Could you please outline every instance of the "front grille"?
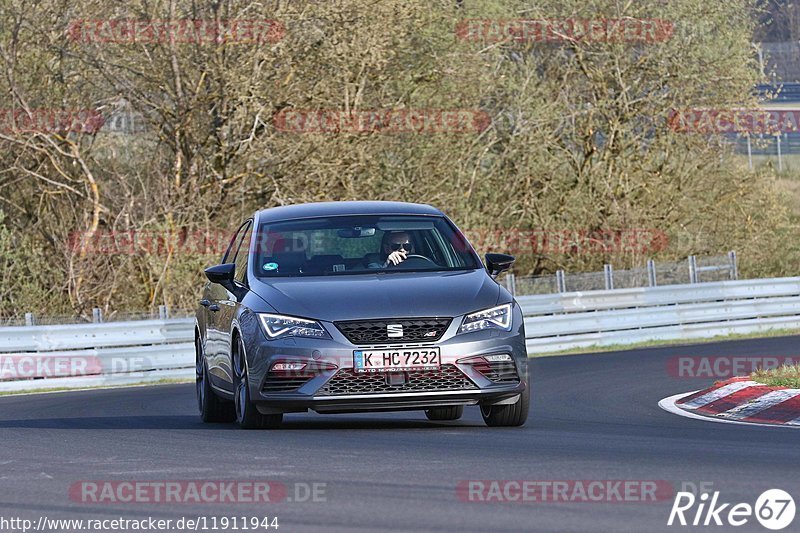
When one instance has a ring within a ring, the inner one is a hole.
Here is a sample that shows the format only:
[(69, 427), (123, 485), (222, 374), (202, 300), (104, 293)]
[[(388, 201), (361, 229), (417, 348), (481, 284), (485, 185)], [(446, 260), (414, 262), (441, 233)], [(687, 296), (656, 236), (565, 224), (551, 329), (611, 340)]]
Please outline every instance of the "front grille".
[(287, 377), (270, 374), (265, 381), (261, 392), (267, 393), (284, 392), (294, 391), (309, 381), (311, 377), (307, 377), (289, 376)]
[(461, 362), (469, 365), (491, 381), (495, 383), (518, 383), (520, 380), (516, 367), (513, 361), (489, 361), (480, 356), (461, 361)]
[[(416, 318), (412, 319), (385, 319), (338, 322), (334, 324), (350, 342), (357, 345), (366, 345), (417, 342), (432, 342), (440, 339), (450, 324), (452, 318)], [(389, 337), (387, 326), (402, 326), (402, 337)]]
[(390, 379), (387, 375), (370, 373), (368, 374), (356, 373), (351, 369), (341, 369), (318, 391), (316, 395), (324, 396), (418, 392), (435, 392), (476, 389), (478, 387), (453, 365), (443, 365), (439, 371), (428, 371), (406, 372), (404, 382), (400, 384), (389, 384)]

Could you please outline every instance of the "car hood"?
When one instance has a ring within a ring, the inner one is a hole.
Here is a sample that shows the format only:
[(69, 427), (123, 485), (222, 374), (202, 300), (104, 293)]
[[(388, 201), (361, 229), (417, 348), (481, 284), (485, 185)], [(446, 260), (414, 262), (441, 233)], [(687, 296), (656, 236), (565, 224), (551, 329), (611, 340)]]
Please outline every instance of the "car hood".
[(483, 269), (469, 271), (437, 272), (383, 273), (318, 277), (299, 277), (260, 279), (253, 282), (251, 288), (279, 313), (328, 321), (374, 318), (407, 317), (453, 317), (496, 305), (500, 294), (500, 287)]

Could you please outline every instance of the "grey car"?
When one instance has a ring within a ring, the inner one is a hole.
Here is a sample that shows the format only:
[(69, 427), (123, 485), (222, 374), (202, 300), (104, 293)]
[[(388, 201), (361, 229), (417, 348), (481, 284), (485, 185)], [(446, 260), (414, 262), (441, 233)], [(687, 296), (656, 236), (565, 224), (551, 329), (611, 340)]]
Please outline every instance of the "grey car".
[(439, 209), (426, 205), (395, 202), (329, 202), (278, 207), (257, 212), (239, 227), (219, 265), (205, 269), (207, 280), (196, 316), (196, 391), (203, 422), (236, 422), (243, 428), (278, 428), (285, 413), (303, 412), (334, 413), (422, 410), (430, 420), (458, 420), (467, 406), (476, 405), (489, 426), (518, 426), (525, 423), (529, 409), (530, 391), (523, 319), (519, 305), (494, 277), (511, 267), (515, 258), (502, 254), (486, 254), (486, 267), (462, 233)]

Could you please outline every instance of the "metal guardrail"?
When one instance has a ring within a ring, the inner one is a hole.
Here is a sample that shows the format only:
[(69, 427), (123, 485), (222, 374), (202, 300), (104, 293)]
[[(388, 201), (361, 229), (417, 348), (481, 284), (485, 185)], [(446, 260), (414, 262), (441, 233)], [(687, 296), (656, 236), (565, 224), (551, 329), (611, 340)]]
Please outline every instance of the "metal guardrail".
[(0, 344), (3, 352), (71, 350), (89, 347), (102, 348), (129, 346), (138, 346), (187, 342), (193, 342), (193, 330), (194, 318), (166, 320), (162, 319), (86, 324), (5, 327), (0, 329)]
[(121, 385), (175, 378), (190, 378), (194, 376), (194, 318), (156, 319), (103, 323), (0, 327), (0, 392), (49, 388)]
[[(778, 102), (792, 102), (790, 103), (800, 102), (800, 83), (790, 82), (780, 82), (773, 84), (757, 84), (754, 91), (756, 96), (771, 103)], [(797, 54), (800, 50), (797, 43), (791, 43), (795, 48), (793, 55), (796, 61)]]
[[(517, 298), (524, 314), (529, 354), (659, 340), (690, 340), (734, 333), (746, 333), (776, 329), (800, 329), (800, 277), (790, 278), (711, 282), (707, 283), (521, 296)], [(23, 326), (0, 328), (0, 391), (127, 384), (171, 378), (192, 378), (194, 374), (193, 319), (184, 318), (75, 325)], [(23, 375), (12, 373), (21, 370)]]
[(517, 297), (525, 317), (528, 352), (532, 354), (598, 346), (621, 345), (656, 340), (687, 340), (736, 333), (748, 333), (773, 329), (800, 329), (800, 278), (748, 280), (602, 291), (593, 291)]

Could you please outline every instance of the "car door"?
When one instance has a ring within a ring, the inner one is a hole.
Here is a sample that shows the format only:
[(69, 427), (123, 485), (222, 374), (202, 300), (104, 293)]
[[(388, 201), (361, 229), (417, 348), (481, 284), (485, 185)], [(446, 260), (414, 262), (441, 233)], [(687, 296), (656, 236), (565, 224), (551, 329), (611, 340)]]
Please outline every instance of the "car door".
[[(226, 342), (226, 331), (224, 327), (224, 320), (220, 316), (227, 307), (227, 303), (230, 299), (228, 290), (220, 284), (208, 282), (203, 297), (208, 302), (206, 314), (206, 329), (207, 333), (205, 354), (207, 358), (210, 381), (217, 387), (231, 388), (225, 385), (232, 383), (232, 377), (227, 369), (229, 365), (225, 364), (229, 348)], [(231, 241), (222, 259), (221, 264), (232, 263), (238, 250), (243, 236), (250, 224), (249, 220), (240, 226)]]
[[(224, 295), (218, 300), (219, 308), (216, 318), (216, 326), (220, 335), (220, 345), (223, 351), (217, 361), (220, 379), (225, 379), (225, 383), (219, 385), (228, 390), (234, 391), (234, 379), (231, 354), (231, 336), (233, 319), (237, 314), (240, 304), (240, 300), (243, 296), (243, 291), (235, 295), (223, 287)], [(231, 262), (236, 263), (235, 276), (235, 284), (246, 289), (246, 271), (253, 228), (252, 221), (247, 221), (243, 227), (237, 248)]]

